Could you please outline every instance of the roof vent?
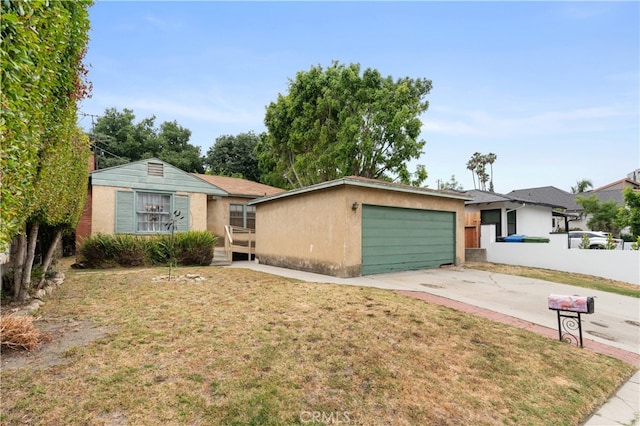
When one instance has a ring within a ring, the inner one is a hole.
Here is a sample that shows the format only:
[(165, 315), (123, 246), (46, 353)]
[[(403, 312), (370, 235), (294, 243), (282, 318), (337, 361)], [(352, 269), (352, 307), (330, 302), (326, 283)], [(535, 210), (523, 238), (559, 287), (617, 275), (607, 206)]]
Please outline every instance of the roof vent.
[(163, 177), (163, 165), (162, 163), (158, 163), (148, 162), (147, 165), (147, 170), (148, 176)]

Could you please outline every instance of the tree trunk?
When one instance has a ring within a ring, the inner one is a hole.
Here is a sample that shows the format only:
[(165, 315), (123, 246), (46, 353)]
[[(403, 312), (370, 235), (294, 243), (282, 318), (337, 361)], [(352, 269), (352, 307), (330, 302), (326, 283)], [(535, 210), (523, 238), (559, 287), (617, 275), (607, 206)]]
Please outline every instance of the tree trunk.
[(19, 298), (20, 301), (25, 301), (28, 297), (28, 293), (31, 288), (31, 276), (33, 264), (35, 256), (35, 251), (40, 223), (36, 222), (32, 224), (29, 236), (25, 261), (23, 267), (22, 281)]
[(62, 238), (62, 229), (57, 229), (56, 233), (44, 259), (42, 265), (43, 275), (38, 285), (38, 289), (43, 285), (46, 279), (46, 274), (52, 262), (54, 255), (56, 249), (59, 243)]
[(17, 246), (15, 253), (15, 257), (12, 262), (14, 271), (13, 294), (14, 299), (19, 299), (22, 281), (23, 271), (26, 253), (26, 225), (22, 231), (15, 239)]

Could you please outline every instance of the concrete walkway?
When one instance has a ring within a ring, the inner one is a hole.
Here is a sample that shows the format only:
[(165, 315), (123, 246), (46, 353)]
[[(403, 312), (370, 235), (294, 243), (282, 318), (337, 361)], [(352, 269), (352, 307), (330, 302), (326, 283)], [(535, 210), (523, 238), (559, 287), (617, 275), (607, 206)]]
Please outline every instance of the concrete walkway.
[[(526, 329), (558, 340), (557, 317), (555, 312), (547, 309), (547, 295), (552, 294), (591, 296), (595, 298), (595, 314), (582, 316), (583, 339), (584, 348), (618, 358), (640, 368), (640, 299), (539, 280), (458, 267), (393, 273), (351, 278), (341, 278), (264, 265), (254, 262), (233, 262), (230, 267), (251, 269), (285, 277), (311, 282), (373, 287), (398, 291), (403, 294)], [(636, 374), (617, 391), (615, 395), (586, 422), (586, 426), (640, 425), (640, 372)]]

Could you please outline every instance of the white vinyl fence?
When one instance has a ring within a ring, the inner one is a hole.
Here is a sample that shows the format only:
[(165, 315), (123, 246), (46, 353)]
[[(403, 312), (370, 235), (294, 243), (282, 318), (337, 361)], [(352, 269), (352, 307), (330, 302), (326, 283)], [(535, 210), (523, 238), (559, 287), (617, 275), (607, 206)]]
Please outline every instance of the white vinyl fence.
[(526, 266), (593, 275), (640, 285), (640, 251), (628, 250), (606, 250), (568, 249), (567, 234), (551, 234), (543, 236), (550, 239), (550, 243), (514, 243), (496, 242), (495, 231), (495, 225), (482, 225), (481, 230), (481, 247), (486, 249), (487, 262)]

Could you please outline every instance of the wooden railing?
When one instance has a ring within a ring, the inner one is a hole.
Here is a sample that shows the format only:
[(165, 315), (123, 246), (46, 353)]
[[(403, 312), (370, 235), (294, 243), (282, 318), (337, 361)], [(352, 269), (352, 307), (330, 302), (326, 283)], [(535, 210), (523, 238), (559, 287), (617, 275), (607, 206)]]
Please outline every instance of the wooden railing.
[(245, 253), (250, 255), (255, 254), (255, 231), (251, 229), (229, 225), (225, 225), (225, 251), (228, 259), (231, 260), (234, 252), (241, 253)]

